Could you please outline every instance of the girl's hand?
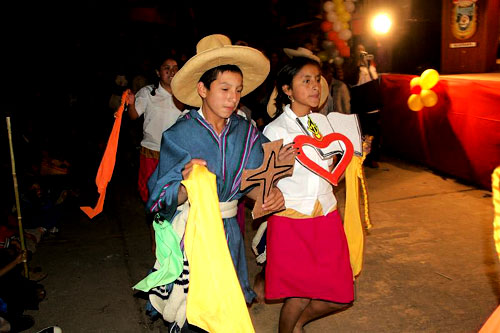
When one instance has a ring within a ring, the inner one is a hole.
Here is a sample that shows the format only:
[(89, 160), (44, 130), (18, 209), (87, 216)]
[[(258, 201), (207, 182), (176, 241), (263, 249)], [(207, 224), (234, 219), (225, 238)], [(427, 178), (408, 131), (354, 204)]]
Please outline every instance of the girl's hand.
[(293, 147), (294, 143), (292, 142), (281, 147), (278, 157), (278, 161), (281, 161), (279, 162), (286, 160), (292, 156), (295, 158), (298, 154), (299, 149)]
[(199, 159), (192, 159), (185, 165), (182, 171), (182, 175), (184, 180), (186, 180), (188, 177), (193, 168), (193, 165), (196, 164), (206, 166), (207, 164), (205, 160)]
[(371, 149), (372, 142), (373, 140), (373, 136), (365, 136), (363, 139), (362, 146), (363, 152), (366, 156), (367, 155), (370, 153)]
[(281, 191), (276, 187), (272, 187), (271, 191), (268, 197), (264, 201), (263, 206), (262, 204), (262, 209), (269, 211), (277, 211), (282, 209), (285, 208), (285, 200)]
[(130, 91), (127, 95), (126, 102), (127, 105), (133, 105), (135, 102), (135, 95), (131, 92)]
[(28, 262), (27, 261), (27, 252), (28, 251), (24, 250), (17, 256), (15, 260), (17, 266), (17, 264)]

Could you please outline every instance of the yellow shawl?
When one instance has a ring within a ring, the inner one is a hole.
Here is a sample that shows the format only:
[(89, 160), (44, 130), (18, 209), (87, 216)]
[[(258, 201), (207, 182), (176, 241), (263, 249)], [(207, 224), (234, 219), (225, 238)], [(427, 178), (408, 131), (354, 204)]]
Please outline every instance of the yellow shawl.
[(216, 184), (216, 176), (208, 171), (205, 166), (195, 165), (187, 180), (181, 182), (187, 189), (189, 201), (191, 206), (185, 232), (185, 251), (190, 267), (189, 289), (187, 297), (187, 321), (209, 332), (223, 333), (254, 332), (254, 330), (239, 281), (233, 264), (227, 243), (219, 206)]

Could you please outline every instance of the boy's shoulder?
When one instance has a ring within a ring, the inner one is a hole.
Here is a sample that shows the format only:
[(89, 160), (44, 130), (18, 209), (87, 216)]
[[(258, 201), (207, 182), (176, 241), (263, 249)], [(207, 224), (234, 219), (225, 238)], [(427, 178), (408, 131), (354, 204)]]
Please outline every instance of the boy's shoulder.
[(189, 128), (193, 126), (193, 117), (189, 114), (192, 112), (188, 112), (182, 114), (171, 127), (164, 131), (164, 135), (170, 136), (174, 136), (180, 133), (181, 134), (186, 135), (186, 133), (191, 133), (192, 131), (193, 130)]

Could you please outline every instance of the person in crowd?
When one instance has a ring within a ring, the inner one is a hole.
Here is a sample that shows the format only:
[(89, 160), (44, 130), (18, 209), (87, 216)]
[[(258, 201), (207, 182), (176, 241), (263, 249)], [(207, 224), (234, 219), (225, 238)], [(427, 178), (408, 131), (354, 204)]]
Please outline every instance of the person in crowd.
[(116, 112), (120, 106), (121, 102), (121, 96), (124, 91), (129, 87), (129, 83), (127, 77), (127, 75), (122, 71), (120, 71), (120, 72), (116, 74), (112, 87), (112, 92), (109, 101), (108, 105), (110, 109), (114, 112)]
[[(161, 138), (163, 132), (174, 124), (181, 115), (185, 105), (178, 101), (172, 93), (171, 83), (179, 68), (178, 62), (170, 56), (160, 60), (155, 68), (155, 70), (158, 80), (155, 84), (148, 85), (142, 88), (135, 94), (128, 94), (128, 114), (131, 120), (135, 120), (144, 114), (143, 125), (143, 138), (141, 142), (139, 167), (138, 182), (138, 190), (141, 198), (144, 203), (148, 202), (149, 194), (147, 183), (149, 178), (158, 164), (159, 159)], [(152, 215), (147, 215), (147, 222), (150, 226), (152, 243), (152, 252), (155, 253), (155, 242), (153, 228), (151, 227), (152, 219)]]
[[(279, 320), (279, 333), (304, 332), (303, 326), (313, 320), (348, 307), (354, 300), (353, 275), (350, 263), (348, 246), (341, 218), (337, 209), (337, 202), (332, 190), (331, 184), (296, 161), (292, 176), (280, 180), (277, 185), (283, 194), (286, 204), (286, 209), (267, 218), (267, 238), (265, 280), (265, 295), (268, 300), (284, 299)], [(270, 140), (284, 139), (285, 148), (297, 155), (297, 149), (290, 145), (295, 137), (303, 134), (299, 122), (306, 128), (313, 128), (307, 124), (312, 121), (308, 116), (320, 103), (321, 87), (321, 74), (319, 62), (306, 57), (294, 57), (279, 71), (276, 84), (277, 94), (275, 101), (277, 113), (276, 119), (266, 126), (263, 133)], [(332, 168), (334, 164), (333, 159), (323, 160), (316, 154), (309, 156), (316, 163), (325, 169)]]
[[(255, 126), (235, 113), (241, 97), (251, 92), (263, 82), (269, 71), (269, 61), (261, 52), (251, 47), (231, 45), (231, 41), (227, 36), (216, 34), (202, 38), (197, 45), (197, 54), (188, 60), (172, 81), (172, 89), (175, 96), (183, 103), (195, 107), (175, 124), (163, 133), (159, 164), (149, 181), (150, 197), (146, 207), (150, 212), (156, 214), (155, 224), (166, 220), (175, 225), (184, 225), (182, 210), (189, 196), (180, 181), (187, 178), (195, 164), (203, 165), (216, 175), (217, 193), (219, 198), (228, 247), (246, 302), (251, 303), (256, 295), (249, 285), (244, 243), (236, 217), (237, 200), (249, 193), (240, 191), (242, 169), (254, 169), (260, 166), (263, 161), (262, 143), (268, 141)], [(170, 323), (170, 330), (175, 331), (186, 325), (185, 316), (181, 320), (169, 318), (166, 313), (174, 311), (183, 303), (176, 299), (177, 291), (180, 287), (184, 296), (187, 291), (188, 277), (183, 274), (176, 280), (168, 285), (151, 289), (149, 298), (155, 309), (162, 314), (165, 320)], [(268, 200), (264, 202), (263, 209), (273, 212), (284, 205), (283, 197), (277, 188), (273, 187)], [(188, 262), (184, 258), (184, 266)]]
[(6, 307), (5, 313), (0, 315), (3, 318), (10, 324), (12, 332), (17, 332), (25, 330), (34, 325), (33, 317), (23, 314), (25, 310), (38, 310), (38, 305), (45, 297), (45, 289), (42, 285), (23, 276), (23, 264), (29, 260), (28, 251), (23, 251), (14, 246), (0, 249), (0, 299), (5, 303)]
[(327, 82), (329, 82), (329, 96), (332, 98), (328, 100), (331, 105), (329, 108), (323, 108), (322, 111), (327, 109), (327, 112), (321, 112), (326, 115), (330, 112), (337, 112), (345, 114), (351, 114), (350, 99), (350, 94), (349, 89), (343, 81), (343, 74), (342, 67), (335, 64), (330, 64), (328, 63), (323, 66), (323, 73), (329, 72), (329, 76), (325, 75), (327, 78)]
[[(373, 104), (370, 100), (375, 99), (380, 100), (379, 92), (374, 91), (370, 96), (354, 96), (354, 91), (350, 98), (367, 99), (364, 101), (355, 101), (359, 110), (353, 107), (350, 112), (359, 114), (360, 125), (363, 135), (371, 140), (371, 152), (365, 157), (364, 165), (373, 168), (379, 168), (378, 162), (380, 158), (380, 139), (381, 133), (380, 114), (380, 110), (364, 106)], [(373, 60), (373, 56), (367, 53), (364, 44), (357, 43), (352, 53), (347, 65), (347, 75), (346, 80), (349, 85), (354, 89), (371, 81), (378, 79), (378, 74)]]

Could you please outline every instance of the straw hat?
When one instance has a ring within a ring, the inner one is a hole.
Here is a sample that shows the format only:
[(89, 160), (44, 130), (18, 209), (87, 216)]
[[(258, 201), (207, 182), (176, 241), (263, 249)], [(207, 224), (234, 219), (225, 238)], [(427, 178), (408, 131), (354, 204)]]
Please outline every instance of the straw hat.
[[(273, 90), (267, 105), (267, 111), (270, 117), (274, 118), (276, 113), (276, 109), (275, 100), (277, 96), (277, 89), (276, 86)], [(323, 106), (327, 99), (329, 92), (329, 88), (328, 84), (326, 80), (322, 75), (321, 78), (320, 82), (321, 86), (321, 90), (319, 107)]]
[(283, 50), (285, 54), (291, 58), (300, 56), (309, 58), (318, 62), (319, 63), (321, 62), (319, 57), (315, 55), (314, 55), (312, 51), (306, 48), (300, 47), (296, 49), (284, 48)]
[(227, 36), (219, 34), (214, 34), (205, 37), (198, 42), (196, 55), (189, 59), (177, 73), (172, 80), (171, 85), (173, 93), (177, 99), (187, 105), (198, 107), (202, 106), (202, 101), (197, 91), (197, 85), (202, 75), (207, 71), (213, 68), (223, 65), (235, 65), (239, 67), (243, 74), (243, 89), (241, 95), (242, 97), (251, 92), (263, 83), (269, 72), (270, 68), (270, 62), (263, 53), (256, 49), (246, 46), (232, 45), (230, 40)]

